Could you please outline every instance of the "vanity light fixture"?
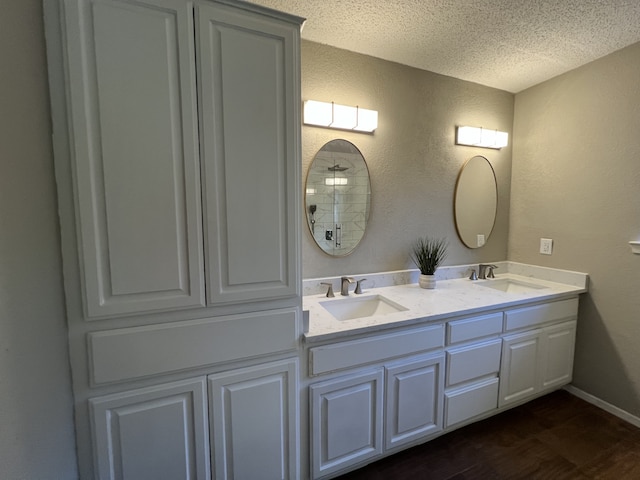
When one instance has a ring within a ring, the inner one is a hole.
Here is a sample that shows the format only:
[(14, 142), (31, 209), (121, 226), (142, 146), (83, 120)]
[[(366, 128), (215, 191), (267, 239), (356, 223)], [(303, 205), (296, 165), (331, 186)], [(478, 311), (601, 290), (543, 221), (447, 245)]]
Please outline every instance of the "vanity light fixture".
[(330, 186), (348, 185), (348, 179), (344, 177), (338, 177), (334, 178), (332, 177), (327, 177), (329, 178), (325, 178), (325, 185)]
[(376, 130), (378, 119), (378, 112), (374, 110), (336, 104), (332, 102), (323, 102), (311, 100), (304, 101), (304, 124), (346, 130), (351, 130), (370, 133)]
[(487, 148), (500, 149), (508, 145), (508, 133), (492, 129), (488, 129), (481, 127), (459, 126), (458, 125), (456, 135), (456, 144), (461, 145), (466, 145)]

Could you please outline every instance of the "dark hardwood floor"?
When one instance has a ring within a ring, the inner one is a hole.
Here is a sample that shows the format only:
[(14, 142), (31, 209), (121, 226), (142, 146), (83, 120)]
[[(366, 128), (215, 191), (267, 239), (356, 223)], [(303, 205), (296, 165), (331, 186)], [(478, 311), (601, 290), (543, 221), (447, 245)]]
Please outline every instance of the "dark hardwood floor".
[(424, 444), (399, 453), (342, 476), (341, 480), (380, 480), (409, 479), (413, 480), (530, 479), (558, 480), (565, 479), (602, 479), (629, 480), (640, 479), (640, 429), (564, 391), (558, 391), (490, 418), (457, 430)]

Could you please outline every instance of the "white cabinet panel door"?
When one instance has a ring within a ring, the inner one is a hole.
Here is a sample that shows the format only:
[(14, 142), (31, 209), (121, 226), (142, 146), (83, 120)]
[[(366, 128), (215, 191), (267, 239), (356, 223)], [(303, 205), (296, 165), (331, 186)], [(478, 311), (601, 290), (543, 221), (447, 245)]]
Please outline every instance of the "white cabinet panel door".
[(386, 369), (386, 420), (385, 447), (389, 449), (405, 444), (441, 431), (443, 427), (444, 356), (441, 355), (409, 362), (405, 361), (397, 366), (391, 366)]
[(179, 382), (91, 399), (89, 403), (92, 416), (96, 465), (96, 478), (126, 480), (152, 479), (157, 480), (204, 480), (210, 477), (208, 442), (205, 378)]
[(226, 479), (245, 480), (262, 479), (266, 480), (287, 479), (293, 480), (299, 477), (298, 450), (299, 440), (298, 415), (297, 358), (209, 376), (210, 406), (212, 417), (211, 429), (212, 451), (215, 478), (219, 480)]
[(297, 50), (299, 26), (249, 12), (241, 12), (221, 4), (200, 4), (198, 8), (199, 85), (201, 97), (201, 128), (203, 169), (208, 268), (208, 303), (215, 304), (253, 301), (296, 296), (298, 288), (296, 261), (298, 257), (297, 229), (299, 202), (299, 133), (300, 129), (299, 54)]
[(541, 330), (536, 330), (526, 333), (505, 337), (503, 341), (503, 355), (500, 376), (500, 395), (499, 406), (507, 405), (529, 397), (537, 392), (539, 383), (538, 377), (540, 369), (539, 365), (541, 342)]
[(545, 328), (543, 339), (545, 353), (543, 357), (541, 366), (542, 374), (542, 390), (550, 389), (570, 383), (572, 378), (576, 329), (577, 321), (571, 321), (565, 323)]
[(310, 387), (311, 428), (311, 449), (313, 478), (317, 478), (343, 469), (350, 466), (382, 454), (383, 410), (383, 368), (376, 370), (315, 384)]
[(179, 308), (204, 304), (201, 219), (192, 7), (182, 0), (77, 0), (66, 2), (65, 10), (72, 142), (72, 162), (86, 309), (89, 318), (133, 313), (152, 310)]

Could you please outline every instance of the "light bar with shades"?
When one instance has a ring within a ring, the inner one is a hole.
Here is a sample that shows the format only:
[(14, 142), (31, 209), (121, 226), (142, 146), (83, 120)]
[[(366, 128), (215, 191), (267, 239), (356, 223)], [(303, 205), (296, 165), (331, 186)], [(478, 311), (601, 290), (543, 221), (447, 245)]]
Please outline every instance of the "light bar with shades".
[(456, 144), (461, 145), (466, 145), (487, 148), (500, 149), (508, 145), (508, 133), (481, 127), (459, 126), (458, 125), (456, 135)]
[(304, 124), (346, 130), (351, 130), (370, 133), (377, 129), (378, 112), (374, 110), (336, 104), (332, 102), (324, 102), (309, 100), (304, 102)]

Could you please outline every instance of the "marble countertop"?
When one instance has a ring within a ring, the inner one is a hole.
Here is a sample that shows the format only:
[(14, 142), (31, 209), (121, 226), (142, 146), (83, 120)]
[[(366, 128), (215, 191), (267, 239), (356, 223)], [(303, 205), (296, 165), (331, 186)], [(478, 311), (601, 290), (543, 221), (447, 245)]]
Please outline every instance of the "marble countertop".
[[(493, 310), (571, 297), (586, 292), (588, 282), (587, 275), (575, 272), (555, 271), (538, 267), (527, 269), (522, 264), (514, 264), (509, 268), (503, 268), (509, 273), (497, 274), (494, 279), (472, 281), (467, 278), (458, 278), (438, 280), (436, 289), (430, 290), (420, 288), (417, 283), (366, 288), (363, 294), (346, 297), (341, 296), (338, 289), (335, 298), (327, 298), (323, 293), (313, 293), (303, 296), (303, 309), (308, 317), (308, 329), (305, 333), (305, 342), (310, 343), (342, 338), (357, 334), (379, 331), (398, 327), (437, 321), (456, 316), (476, 314)], [(326, 302), (339, 302), (351, 299), (379, 295), (406, 308), (406, 310), (379, 315), (347, 320), (338, 320), (321, 305)], [(499, 282), (502, 278), (536, 285), (539, 288), (516, 292), (505, 292), (481, 285), (487, 282)], [(542, 273), (538, 278), (533, 273)]]

